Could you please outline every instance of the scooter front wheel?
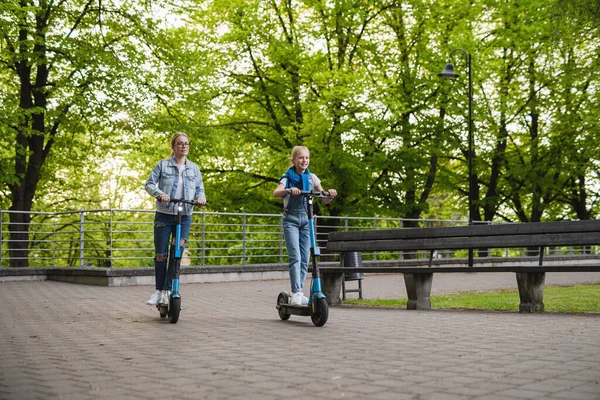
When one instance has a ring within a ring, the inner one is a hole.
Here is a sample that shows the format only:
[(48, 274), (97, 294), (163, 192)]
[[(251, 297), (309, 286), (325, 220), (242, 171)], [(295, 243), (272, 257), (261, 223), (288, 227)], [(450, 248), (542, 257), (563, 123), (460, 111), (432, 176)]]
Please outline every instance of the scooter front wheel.
[(284, 308), (280, 306), (283, 304), (288, 304), (289, 300), (289, 295), (285, 292), (281, 292), (278, 297), (277, 301), (278, 309), (279, 316), (281, 320), (287, 320), (290, 318), (290, 314), (286, 313)]
[(317, 298), (316, 293), (312, 300), (311, 318), (314, 325), (318, 327), (322, 327), (327, 322), (328, 318), (328, 306), (327, 302), (325, 298)]
[(181, 299), (180, 297), (176, 298), (171, 297), (173, 298), (170, 298), (170, 305), (168, 314), (169, 322), (172, 323), (177, 323), (179, 316), (181, 308)]

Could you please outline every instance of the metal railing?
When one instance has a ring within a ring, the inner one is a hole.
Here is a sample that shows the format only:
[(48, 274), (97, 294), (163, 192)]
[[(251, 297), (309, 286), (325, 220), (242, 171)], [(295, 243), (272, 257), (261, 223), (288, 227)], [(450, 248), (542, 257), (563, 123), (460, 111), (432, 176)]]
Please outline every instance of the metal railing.
[[(16, 223), (11, 228), (10, 213), (24, 212), (0, 210), (0, 265), (7, 268), (13, 260), (26, 258), (29, 267), (149, 267), (153, 265), (154, 250), (153, 226), (154, 210), (99, 209), (67, 212), (30, 212), (30, 220), (25, 241), (27, 248), (26, 257), (13, 256), (9, 250), (11, 243), (24, 240), (11, 239), (10, 231), (15, 233)], [(283, 214), (222, 213), (201, 211), (194, 212), (193, 221), (183, 260), (183, 265), (236, 265), (282, 263), (286, 262), (286, 253), (283, 232)], [(397, 218), (315, 216), (316, 239), (320, 247), (326, 247), (328, 231), (402, 228), (407, 225), (425, 227), (466, 225), (465, 220), (412, 220)], [(398, 252), (362, 253), (363, 260), (395, 260), (407, 257), (416, 258), (430, 257), (427, 252), (421, 251), (416, 253)], [(489, 256), (517, 256), (525, 254), (526, 249), (492, 249)], [(577, 254), (583, 251), (589, 254), (590, 249), (566, 248), (545, 249), (548, 254)], [(436, 254), (437, 258), (456, 257), (466, 257), (466, 251), (441, 251)], [(320, 259), (337, 261), (337, 255), (323, 255)], [(594, 247), (591, 252), (598, 255), (598, 248)]]

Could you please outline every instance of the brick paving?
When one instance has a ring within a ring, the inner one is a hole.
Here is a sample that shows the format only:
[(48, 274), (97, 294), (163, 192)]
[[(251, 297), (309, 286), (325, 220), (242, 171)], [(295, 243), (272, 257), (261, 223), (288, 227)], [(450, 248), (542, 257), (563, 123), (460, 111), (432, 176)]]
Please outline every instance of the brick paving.
[[(152, 286), (102, 287), (49, 281), (0, 283), (0, 355), (0, 399), (302, 399), (600, 399), (600, 314), (574, 315), (442, 310), (418, 311), (340, 307), (331, 309), (328, 323), (322, 328), (315, 328), (308, 317), (293, 316), (287, 322), (279, 319), (274, 305), (278, 292), (288, 288), (285, 280), (182, 285), (183, 308), (179, 322), (175, 325), (160, 319), (156, 308), (144, 304), (152, 291)], [(433, 293), (506, 287), (516, 288), (515, 274), (439, 274), (434, 276)], [(368, 276), (364, 281), (364, 297), (404, 297), (402, 276)], [(575, 273), (547, 275), (547, 284), (567, 284), (575, 282), (600, 282), (600, 274)]]

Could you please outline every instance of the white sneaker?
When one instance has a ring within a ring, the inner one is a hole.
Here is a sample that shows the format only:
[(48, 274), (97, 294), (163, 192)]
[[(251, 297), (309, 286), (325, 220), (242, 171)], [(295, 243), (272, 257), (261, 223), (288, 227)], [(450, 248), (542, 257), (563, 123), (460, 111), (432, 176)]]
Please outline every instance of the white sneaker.
[(156, 305), (158, 304), (162, 294), (160, 291), (156, 291), (150, 298), (147, 302), (146, 304), (151, 305)]
[(160, 301), (159, 299), (159, 304), (166, 305), (170, 304), (169, 303), (170, 292), (168, 291), (163, 291), (165, 292), (161, 292)]
[(308, 305), (308, 298), (306, 296), (302, 295), (301, 300), (301, 305)]
[(301, 305), (302, 303), (302, 299), (303, 295), (302, 292), (296, 292), (292, 294), (290, 304), (293, 305)]

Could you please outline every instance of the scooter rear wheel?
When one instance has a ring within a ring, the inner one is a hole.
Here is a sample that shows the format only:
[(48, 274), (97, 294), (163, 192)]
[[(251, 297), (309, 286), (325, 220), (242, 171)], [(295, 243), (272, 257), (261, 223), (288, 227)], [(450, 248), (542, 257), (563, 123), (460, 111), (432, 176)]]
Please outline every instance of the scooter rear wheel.
[[(280, 306), (283, 304), (288, 304), (289, 300), (289, 297), (287, 293), (283, 292), (279, 294), (277, 301), (278, 306)], [(278, 311), (280, 319), (285, 321), (289, 319), (290, 318), (290, 314), (286, 313), (284, 309), (282, 307), (278, 307)]]
[(172, 323), (177, 323), (179, 316), (181, 308), (181, 298), (171, 298), (170, 301), (170, 306), (168, 314), (169, 322)]
[(312, 301), (311, 319), (314, 325), (318, 327), (322, 327), (327, 322), (328, 316), (328, 306), (327, 302), (325, 298), (318, 298), (314, 294)]

